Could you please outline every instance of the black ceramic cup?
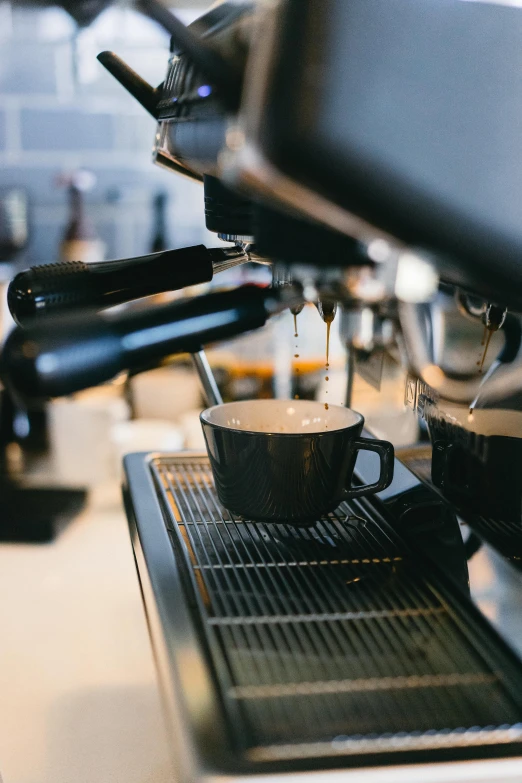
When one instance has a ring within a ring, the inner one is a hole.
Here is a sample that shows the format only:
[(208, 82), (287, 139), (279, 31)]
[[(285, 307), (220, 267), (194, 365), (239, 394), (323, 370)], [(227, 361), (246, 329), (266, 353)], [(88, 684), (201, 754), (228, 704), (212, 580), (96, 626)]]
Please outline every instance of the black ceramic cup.
[(432, 481), (442, 492), (446, 498), (463, 509), (500, 522), (508, 522), (522, 533), (522, 415), (521, 411), (476, 409), (471, 414), (468, 408), (455, 407), (426, 406), (424, 413), (432, 443)]
[[(393, 478), (394, 452), (391, 442), (361, 438), (364, 419), (360, 414), (346, 408), (310, 401), (274, 400), (269, 399), (230, 403), (204, 410), (200, 417), (218, 497), (223, 506), (236, 515), (258, 521), (286, 522), (294, 525), (310, 524), (336, 507), (341, 501), (378, 492), (389, 486)], [(378, 480), (368, 485), (351, 487), (351, 483), (358, 450), (376, 451), (380, 460), (380, 474)]]

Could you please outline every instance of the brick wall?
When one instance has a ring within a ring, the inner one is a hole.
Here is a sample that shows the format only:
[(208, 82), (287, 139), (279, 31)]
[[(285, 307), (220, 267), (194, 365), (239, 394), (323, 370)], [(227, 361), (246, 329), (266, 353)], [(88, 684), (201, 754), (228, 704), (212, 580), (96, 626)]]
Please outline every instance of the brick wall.
[[(67, 220), (66, 193), (55, 185), (58, 176), (82, 166), (96, 174), (96, 185), (86, 196), (90, 216), (106, 246), (108, 259), (135, 255), (148, 251), (151, 234), (151, 204), (154, 193), (161, 189), (170, 192), (169, 233), (172, 247), (216, 241), (204, 228), (202, 187), (152, 165), (150, 155), (156, 124), (97, 62), (96, 56), (101, 50), (112, 49), (155, 86), (163, 80), (167, 65), (168, 38), (155, 24), (129, 8), (109, 8), (89, 28), (78, 32), (69, 16), (58, 8), (38, 9), (17, 7), (16, 3), (0, 2), (0, 186), (17, 185), (25, 187), (30, 197), (31, 235), (30, 244), (20, 261), (21, 265), (45, 263), (55, 260), (61, 235)], [(199, 13), (193, 9), (179, 12), (186, 22)]]

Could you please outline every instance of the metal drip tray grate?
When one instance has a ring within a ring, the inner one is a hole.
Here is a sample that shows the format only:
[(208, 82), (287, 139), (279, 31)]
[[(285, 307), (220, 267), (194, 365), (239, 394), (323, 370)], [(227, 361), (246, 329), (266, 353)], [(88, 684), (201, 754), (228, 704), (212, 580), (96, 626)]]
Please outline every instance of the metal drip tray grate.
[(208, 462), (204, 457), (155, 457), (150, 464), (164, 507), (164, 515), (179, 565), (183, 567), (192, 603), (197, 602), (198, 618), (235, 747), (252, 760), (272, 760), (396, 750), (518, 742), (522, 737), (522, 710), (510, 694), (512, 690), (486, 636), (451, 605), (444, 591), (418, 572), (406, 548), (364, 503), (344, 505), (309, 528), (254, 523), (232, 517), (217, 502)]

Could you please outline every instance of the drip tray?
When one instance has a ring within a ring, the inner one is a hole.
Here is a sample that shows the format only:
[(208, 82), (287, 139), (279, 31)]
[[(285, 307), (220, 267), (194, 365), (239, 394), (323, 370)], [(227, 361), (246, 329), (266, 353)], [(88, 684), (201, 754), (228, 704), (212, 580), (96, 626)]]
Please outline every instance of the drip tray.
[[(377, 500), (347, 502), (309, 528), (255, 523), (232, 516), (218, 504), (206, 455), (134, 456), (127, 458), (127, 500), (142, 585), (151, 582), (144, 592), (153, 639), (159, 638), (151, 618), (152, 601), (167, 656), (178, 674), (177, 699), (186, 706), (181, 721), (197, 754), (217, 754), (242, 766), (299, 762), (300, 767), (323, 760), (348, 765), (365, 754), (388, 754), (445, 751), (445, 758), (485, 753), (484, 748), (502, 745), (504, 753), (520, 752), (522, 736), (521, 670), (515, 658), (465, 596), (426, 569), (394, 532)], [(165, 564), (157, 561), (161, 539), (170, 546), (171, 580)], [(204, 727), (193, 694), (197, 683), (207, 707)], [(155, 520), (160, 520), (163, 536), (151, 544)], [(185, 668), (188, 643), (192, 657), (192, 680)]]

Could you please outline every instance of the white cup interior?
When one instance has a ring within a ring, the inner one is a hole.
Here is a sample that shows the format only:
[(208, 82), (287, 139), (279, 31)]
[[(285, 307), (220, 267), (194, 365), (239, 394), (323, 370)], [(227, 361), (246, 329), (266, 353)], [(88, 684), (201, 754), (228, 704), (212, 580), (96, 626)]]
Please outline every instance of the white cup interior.
[(302, 400), (281, 400), (267, 399), (236, 402), (215, 406), (202, 412), (202, 419), (210, 424), (229, 429), (244, 431), (278, 434), (299, 434), (341, 430), (361, 422), (362, 416), (358, 413), (342, 406), (329, 405), (327, 410), (324, 403)]

